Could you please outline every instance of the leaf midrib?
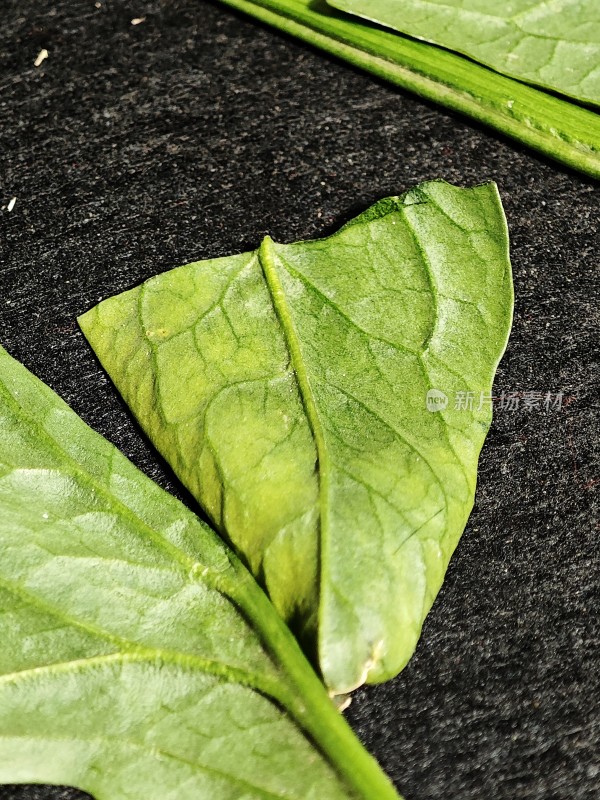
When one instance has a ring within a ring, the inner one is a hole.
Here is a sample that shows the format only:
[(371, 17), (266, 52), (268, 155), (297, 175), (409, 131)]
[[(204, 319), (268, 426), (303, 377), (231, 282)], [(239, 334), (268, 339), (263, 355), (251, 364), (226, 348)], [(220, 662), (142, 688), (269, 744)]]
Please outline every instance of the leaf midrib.
[[(266, 237), (259, 251), (259, 259), (283, 333), (290, 355), (290, 360), (297, 377), (301, 396), (316, 443), (320, 465), (332, 466), (326, 451), (325, 438), (309, 379), (305, 368), (298, 337), (288, 309), (285, 294), (274, 265), (269, 262), (278, 258), (270, 236)], [(424, 358), (429, 354), (429, 346), (436, 333), (439, 303), (440, 295), (431, 264), (420, 242), (408, 213), (411, 206), (402, 206), (397, 209), (405, 223), (420, 259), (433, 306), (431, 314), (432, 321), (421, 351), (410, 349), (404, 345), (374, 334), (363, 328), (312, 282), (286, 262), (285, 269), (302, 283), (308, 289), (316, 293), (355, 329), (368, 339), (376, 340), (416, 357), (427, 383), (432, 383)], [(341, 387), (333, 385), (333, 387), (350, 398), (402, 440), (427, 466), (442, 491), (446, 512), (451, 505), (442, 481), (428, 460), (407, 435), (388, 423), (367, 405)], [(464, 465), (455, 450), (449, 437), (445, 419), (441, 417), (442, 424), (447, 442), (465, 479), (467, 486), (471, 489), (471, 483)], [(436, 201), (430, 202), (457, 228), (465, 230), (448, 216)], [(324, 490), (320, 495), (320, 518), (328, 505)], [(323, 470), (318, 469), (320, 488), (324, 480), (328, 482), (328, 475), (323, 475)], [(459, 376), (463, 381), (465, 376)]]
[(0, 676), (0, 686), (7, 684), (18, 684), (34, 676), (47, 674), (52, 676), (64, 673), (78, 672), (107, 664), (148, 663), (162, 663), (186, 669), (193, 673), (198, 672), (234, 684), (244, 686), (257, 691), (262, 695), (275, 701), (283, 707), (288, 708), (289, 700), (286, 687), (280, 682), (271, 680), (257, 673), (247, 671), (235, 666), (189, 654), (171, 650), (132, 645), (124, 652), (117, 652), (78, 659), (73, 659), (11, 672)]

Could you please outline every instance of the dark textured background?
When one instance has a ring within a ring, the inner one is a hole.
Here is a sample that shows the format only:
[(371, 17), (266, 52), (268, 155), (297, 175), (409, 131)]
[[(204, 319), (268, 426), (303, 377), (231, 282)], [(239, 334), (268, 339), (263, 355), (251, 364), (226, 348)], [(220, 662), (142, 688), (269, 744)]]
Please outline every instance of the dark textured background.
[[(561, 411), (498, 411), (483, 453), (476, 507), (411, 664), (394, 682), (358, 692), (347, 717), (408, 800), (591, 800), (600, 796), (598, 615), (600, 523), (598, 305), (600, 186), (488, 133), (210, 2), (183, 0), (144, 2), (2, 0), (0, 40), (0, 241), (2, 249), (0, 339), (4, 345), (162, 485), (172, 489), (171, 479), (142, 438), (76, 328), (75, 317), (102, 298), (129, 287), (158, 272), (186, 262), (255, 247), (267, 231), (282, 242), (327, 233), (378, 198), (406, 190), (420, 180), (441, 177), (464, 186), (492, 178), (499, 184), (511, 231), (516, 300), (515, 328), (496, 382), (497, 391), (562, 391), (570, 398)], [(80, 793), (47, 788), (2, 787), (0, 800), (80, 798)], [(32, 63), (43, 46), (51, 55), (37, 70)], [(5, 208), (12, 195), (18, 197), (12, 213)], [(144, 23), (132, 27), (131, 18), (146, 16)]]

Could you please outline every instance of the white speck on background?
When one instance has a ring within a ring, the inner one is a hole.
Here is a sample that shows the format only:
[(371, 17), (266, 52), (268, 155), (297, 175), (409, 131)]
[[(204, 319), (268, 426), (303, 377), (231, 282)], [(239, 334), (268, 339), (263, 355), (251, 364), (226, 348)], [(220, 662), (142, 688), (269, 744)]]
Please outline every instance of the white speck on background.
[(7, 206), (7, 211), (10, 212), (13, 210), (16, 203), (17, 198), (16, 197), (12, 197)]
[(34, 65), (36, 68), (41, 66), (41, 65), (46, 58), (48, 58), (49, 53), (48, 53), (47, 49), (42, 49), (38, 54), (34, 62)]
[(135, 18), (131, 20), (131, 25), (135, 26), (140, 24), (144, 22), (146, 18), (145, 17), (141, 17), (139, 18)]

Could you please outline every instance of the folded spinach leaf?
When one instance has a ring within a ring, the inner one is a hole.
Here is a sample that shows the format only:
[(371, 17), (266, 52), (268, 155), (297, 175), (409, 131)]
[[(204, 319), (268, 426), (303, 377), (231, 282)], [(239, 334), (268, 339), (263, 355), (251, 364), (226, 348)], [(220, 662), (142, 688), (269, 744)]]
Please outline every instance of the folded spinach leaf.
[(307, 42), (427, 99), (464, 114), (562, 163), (595, 177), (600, 177), (600, 115), (568, 100), (500, 74), (469, 59), (445, 49), (410, 38), (335, 10), (323, 0), (220, 0), (225, 4)]
[(384, 25), (404, 34), (433, 43), (463, 54), (508, 76), (553, 90), (584, 102), (600, 105), (600, 8), (596, 0), (514, 0), (505, 4), (490, 0), (326, 0), (335, 8)]
[(397, 799), (391, 785), (339, 715), (287, 629), (253, 579), (211, 529), (136, 469), (112, 445), (87, 427), (56, 395), (0, 349), (0, 782), (39, 782), (75, 785), (102, 800), (267, 800), (284, 797), (299, 800)]
[[(280, 246), (267, 237), (256, 252), (191, 264), (150, 279), (144, 285), (105, 301), (79, 319), (83, 331), (128, 404), (157, 447), (263, 583), (279, 611), (307, 644), (317, 627), (318, 659), (325, 682), (333, 692), (346, 692), (366, 681), (380, 681), (396, 674), (409, 659), (473, 504), (478, 455), (491, 419), (489, 394), (495, 369), (506, 343), (512, 315), (512, 292), (506, 224), (494, 183), (466, 190), (431, 181), (398, 198), (384, 199), (327, 239)], [(432, 414), (425, 405), (429, 390), (437, 390), (449, 399), (445, 410)], [(464, 409), (454, 399), (471, 398)]]

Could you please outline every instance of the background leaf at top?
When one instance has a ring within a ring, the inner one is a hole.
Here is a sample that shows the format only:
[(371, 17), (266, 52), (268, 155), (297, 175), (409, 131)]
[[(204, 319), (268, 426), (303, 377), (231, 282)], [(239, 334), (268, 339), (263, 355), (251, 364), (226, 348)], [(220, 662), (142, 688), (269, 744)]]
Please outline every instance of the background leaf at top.
[(407, 35), (439, 45), (470, 57), (508, 76), (553, 90), (584, 102), (600, 105), (600, 9), (596, 0), (512, 0), (501, 4), (494, 0), (326, 0), (335, 8), (384, 25)]
[[(267, 238), (256, 252), (187, 265), (152, 279), (139, 287), (102, 303), (80, 319), (85, 335), (143, 427), (222, 532), (227, 535), (265, 585), (280, 613), (307, 639), (317, 625), (319, 664), (328, 687), (345, 693), (365, 681), (380, 681), (397, 673), (409, 659), (473, 504), (478, 455), (491, 419), (489, 398), (478, 407), (480, 393), (489, 394), (495, 368), (506, 344), (512, 314), (512, 289), (505, 218), (493, 183), (466, 190), (437, 181), (379, 203), (327, 239), (282, 246)], [(431, 387), (445, 391), (452, 400), (443, 414), (427, 412), (425, 398)], [(476, 401), (471, 410), (454, 409), (454, 393), (471, 391)]]
[(254, 580), (207, 526), (135, 468), (112, 445), (88, 428), (57, 396), (0, 348), (0, 719), (0, 783), (37, 782), (75, 785), (102, 800), (334, 800), (398, 798), (392, 787), (337, 712), (291, 636)]
[(323, 0), (220, 0), (225, 4), (305, 41), (433, 102), (466, 115), (562, 163), (594, 177), (600, 177), (600, 118), (597, 113), (535, 87), (510, 78), (449, 50), (426, 43), (338, 11)]

